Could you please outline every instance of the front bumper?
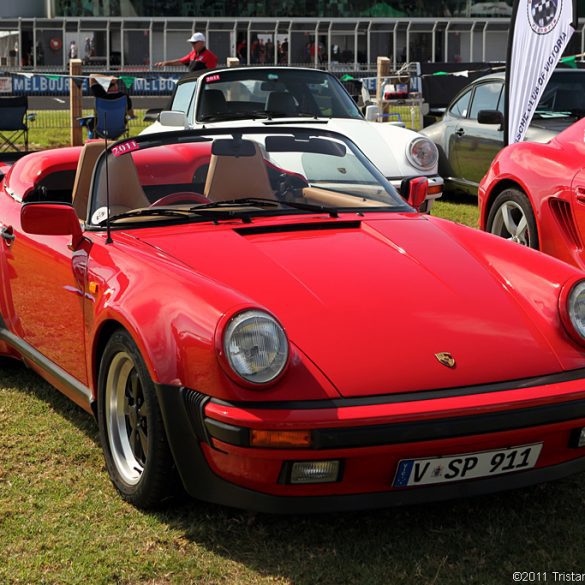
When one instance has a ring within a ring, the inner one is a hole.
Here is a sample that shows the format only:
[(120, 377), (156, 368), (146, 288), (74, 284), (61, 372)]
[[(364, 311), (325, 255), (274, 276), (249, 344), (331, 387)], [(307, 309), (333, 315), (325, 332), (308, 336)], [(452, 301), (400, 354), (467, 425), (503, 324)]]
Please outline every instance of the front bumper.
[[(496, 492), (561, 478), (585, 470), (585, 449), (574, 447), (574, 433), (585, 424), (585, 369), (564, 374), (517, 382), (410, 394), (308, 402), (232, 404), (216, 400), (185, 388), (158, 386), (157, 391), (171, 448), (185, 487), (192, 496), (208, 501), (258, 511), (280, 513), (302, 513), (383, 507), (449, 499)], [(392, 487), (399, 460), (435, 457), (501, 449), (538, 442), (544, 445), (534, 469), (469, 480), (406, 488)], [(282, 471), (292, 461), (341, 460), (343, 469), (341, 480), (334, 483), (290, 485)], [(310, 429), (312, 438), (311, 448), (282, 449), (250, 447), (251, 429), (293, 430)]]

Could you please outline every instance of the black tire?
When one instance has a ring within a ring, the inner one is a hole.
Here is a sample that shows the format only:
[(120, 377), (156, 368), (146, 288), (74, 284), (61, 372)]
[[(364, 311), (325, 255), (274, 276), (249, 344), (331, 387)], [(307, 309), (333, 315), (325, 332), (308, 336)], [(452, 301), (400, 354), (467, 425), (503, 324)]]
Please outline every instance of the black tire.
[(537, 227), (534, 213), (528, 198), (522, 191), (514, 188), (509, 188), (501, 192), (496, 198), (489, 212), (487, 223), (487, 231), (491, 233), (537, 250), (539, 249), (539, 243)]
[(179, 480), (169, 447), (153, 383), (138, 349), (130, 335), (124, 330), (119, 330), (112, 335), (106, 346), (101, 360), (98, 378), (98, 417), (99, 433), (108, 472), (113, 483), (124, 499), (141, 509), (155, 507), (178, 492)]

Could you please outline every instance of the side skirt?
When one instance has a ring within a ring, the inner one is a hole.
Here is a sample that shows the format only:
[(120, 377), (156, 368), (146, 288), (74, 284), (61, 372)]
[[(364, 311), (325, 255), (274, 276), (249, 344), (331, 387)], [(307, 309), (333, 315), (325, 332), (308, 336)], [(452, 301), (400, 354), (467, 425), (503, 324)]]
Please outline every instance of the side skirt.
[(93, 402), (94, 402), (91, 390), (46, 357), (21, 338), (15, 335), (5, 328), (3, 320), (0, 317), (0, 340), (4, 341), (18, 352), (26, 362), (28, 362), (35, 366), (34, 368), (42, 377), (85, 410), (94, 414)]

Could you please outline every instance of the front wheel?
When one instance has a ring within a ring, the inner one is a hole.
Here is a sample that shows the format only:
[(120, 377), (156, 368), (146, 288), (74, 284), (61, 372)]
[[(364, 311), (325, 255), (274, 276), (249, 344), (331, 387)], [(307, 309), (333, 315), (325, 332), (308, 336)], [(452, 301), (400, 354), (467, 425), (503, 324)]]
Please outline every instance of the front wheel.
[(511, 188), (503, 191), (496, 198), (488, 216), (487, 225), (487, 231), (491, 233), (534, 249), (539, 249), (538, 233), (534, 214), (528, 197), (518, 189)]
[(130, 335), (125, 331), (121, 330), (114, 333), (107, 344), (101, 361), (98, 380), (98, 421), (100, 438), (109, 475), (113, 483), (124, 499), (141, 508), (148, 508), (158, 504), (175, 493), (178, 483), (177, 476), (167, 439), (153, 383), (138, 349)]

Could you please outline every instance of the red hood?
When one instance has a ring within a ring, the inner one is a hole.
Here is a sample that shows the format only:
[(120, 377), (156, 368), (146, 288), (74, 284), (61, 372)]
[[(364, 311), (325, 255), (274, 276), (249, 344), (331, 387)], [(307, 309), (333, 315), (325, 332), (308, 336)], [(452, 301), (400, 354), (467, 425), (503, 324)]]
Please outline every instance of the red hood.
[[(531, 305), (519, 300), (493, 268), (478, 259), (440, 223), (418, 216), (394, 214), (386, 218), (349, 222), (325, 219), (321, 225), (332, 229), (281, 230), (283, 225), (254, 223), (251, 227), (221, 225), (202, 232), (144, 235), (143, 240), (193, 268), (241, 293), (253, 304), (265, 307), (283, 323), (290, 339), (326, 374), (344, 397), (462, 386), (536, 376), (563, 369)], [(446, 351), (456, 359), (456, 368), (447, 368), (434, 355)], [(295, 221), (316, 223), (315, 219)]]

